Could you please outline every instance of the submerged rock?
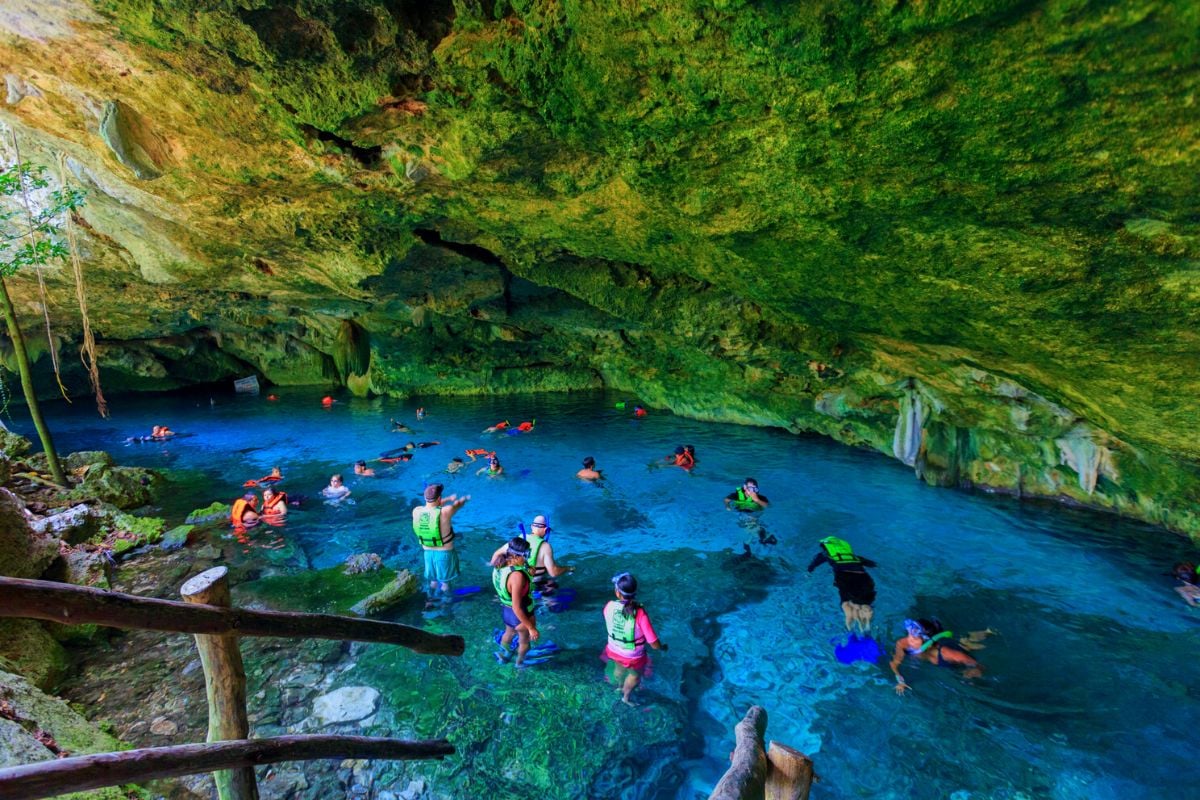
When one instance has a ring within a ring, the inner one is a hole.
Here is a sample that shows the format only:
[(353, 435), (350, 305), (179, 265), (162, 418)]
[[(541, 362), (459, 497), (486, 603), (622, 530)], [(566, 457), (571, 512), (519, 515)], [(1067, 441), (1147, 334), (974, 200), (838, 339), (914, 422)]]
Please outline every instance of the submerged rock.
[(314, 700), (312, 716), (308, 719), (309, 727), (322, 727), (332, 724), (360, 721), (375, 713), (379, 705), (380, 693), (374, 688), (363, 686), (341, 687)]
[(400, 570), (394, 579), (380, 590), (362, 600), (351, 608), (352, 612), (360, 616), (373, 616), (395, 606), (418, 593), (420, 584), (419, 579), (407, 570)]
[(217, 501), (207, 507), (196, 509), (189, 513), (185, 519), (185, 523), (194, 526), (205, 526), (229, 520), (233, 508), (230, 504)]
[(383, 564), (382, 559), (376, 553), (365, 553), (350, 556), (345, 563), (344, 573), (348, 575), (352, 575), (376, 571), (382, 568)]

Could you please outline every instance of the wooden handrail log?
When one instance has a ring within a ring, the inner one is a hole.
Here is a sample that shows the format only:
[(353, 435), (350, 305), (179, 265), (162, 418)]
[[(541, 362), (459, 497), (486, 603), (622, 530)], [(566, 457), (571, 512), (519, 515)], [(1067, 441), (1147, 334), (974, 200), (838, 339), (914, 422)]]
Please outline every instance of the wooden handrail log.
[(463, 636), (440, 635), (402, 624), (323, 614), (263, 611), (220, 607), (143, 597), (112, 591), (47, 581), (0, 577), (0, 617), (32, 618), (70, 625), (86, 624), (196, 634), (231, 634), (259, 637), (292, 637), (358, 641), (399, 645), (419, 653), (461, 656), (466, 648)]
[(765, 749), (764, 739), (767, 722), (767, 711), (759, 706), (752, 706), (735, 728), (735, 748), (731, 755), (731, 765), (712, 792), (708, 800), (748, 800), (752, 798), (763, 798), (769, 766)]
[(447, 740), (408, 741), (395, 739), (329, 735), (297, 735), (262, 739), (252, 739), (140, 749), (44, 761), (0, 770), (0, 796), (8, 800), (30, 800), (103, 787), (220, 770), (255, 766), (280, 762), (332, 758), (384, 759), (393, 760), (441, 759), (456, 752)]

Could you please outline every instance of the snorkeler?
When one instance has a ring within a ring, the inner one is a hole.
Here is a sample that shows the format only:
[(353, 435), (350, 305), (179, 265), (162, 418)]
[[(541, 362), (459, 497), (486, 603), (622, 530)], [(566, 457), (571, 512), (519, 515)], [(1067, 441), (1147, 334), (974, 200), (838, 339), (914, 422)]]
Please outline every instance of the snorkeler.
[(1192, 607), (1197, 607), (1197, 601), (1200, 597), (1200, 572), (1195, 565), (1189, 562), (1180, 562), (1175, 564), (1172, 570), (1173, 577), (1180, 581), (1180, 585), (1175, 587), (1175, 591)]
[(329, 485), (321, 490), (321, 494), (327, 499), (337, 501), (349, 497), (351, 490), (344, 485), (341, 474), (335, 474), (331, 476)]
[(234, 528), (257, 523), (260, 514), (256, 511), (257, 497), (254, 493), (247, 493), (234, 502), (231, 509), (231, 522)]
[[(769, 534), (755, 514), (769, 506), (769, 500), (759, 492), (756, 479), (748, 477), (739, 488), (724, 498), (724, 503), (727, 510), (733, 510), (742, 515), (739, 520), (739, 525), (757, 536), (758, 544), (771, 545), (777, 544), (778, 540), (773, 534)], [(743, 542), (743, 556), (748, 558), (751, 554), (750, 544), (753, 538)]]
[(899, 667), (906, 656), (911, 655), (938, 666), (964, 667), (963, 677), (974, 678), (982, 675), (984, 666), (953, 642), (953, 633), (944, 629), (938, 619), (905, 619), (906, 635), (897, 641), (890, 667), (896, 678), (895, 692), (900, 696), (911, 689), (899, 671)]
[(645, 648), (647, 644), (655, 650), (667, 651), (667, 645), (660, 642), (645, 610), (636, 599), (638, 588), (637, 580), (629, 572), (623, 572), (612, 578), (616, 599), (608, 602), (603, 610), (608, 636), (608, 640), (602, 658), (609, 662), (610, 670), (607, 677), (621, 693), (623, 702), (631, 706), (637, 705), (631, 698), (631, 693), (639, 684), (651, 663)]
[(485, 429), (482, 433), (490, 433), (502, 431), (508, 428), (510, 424), (509, 420), (505, 420)]
[(422, 420), (425, 418), (426, 414), (424, 407), (418, 407), (416, 410), (415, 415), (418, 420)]
[(365, 460), (360, 460), (355, 462), (354, 469), (355, 474), (359, 476), (372, 477), (376, 475), (375, 469), (368, 467)]
[(481, 475), (485, 474), (490, 478), (498, 477), (503, 474), (503, 468), (498, 457), (495, 453), (491, 453), (488, 458), (488, 466), (477, 471), (476, 475)]
[(878, 567), (877, 562), (855, 553), (845, 540), (830, 536), (820, 540), (821, 549), (809, 564), (807, 570), (809, 574), (822, 564), (829, 563), (833, 571), (834, 584), (838, 591), (847, 631), (856, 628), (864, 634), (869, 634), (873, 615), (873, 606), (876, 596), (875, 583), (864, 567)]
[(458, 578), (460, 569), (459, 557), (454, 545), (455, 535), (452, 524), (452, 516), (471, 499), (468, 494), (460, 498), (454, 495), (443, 498), (443, 485), (435, 483), (426, 487), (423, 496), (426, 504), (414, 508), (412, 514), (413, 530), (424, 552), (424, 573), (429, 586), (426, 609), (432, 608), (438, 600), (449, 601), (450, 583)]
[(412, 433), (413, 431), (407, 425), (392, 418), (390, 419), (391, 431), (395, 432)]
[(601, 471), (595, 468), (595, 460), (592, 456), (588, 456), (583, 459), (583, 468), (576, 473), (576, 477), (583, 480), (594, 481), (604, 479)]
[(282, 491), (277, 491), (270, 486), (265, 486), (263, 490), (262, 508), (260, 516), (265, 517), (281, 517), (286, 515), (288, 511), (288, 498), (286, 493)]
[[(552, 547), (547, 538), (553, 529), (548, 526), (547, 518), (543, 515), (536, 515), (530, 525), (530, 532), (524, 536), (530, 547), (527, 563), (535, 591), (547, 597), (553, 596), (559, 586), (554, 579), (564, 574), (574, 572), (575, 568), (571, 566), (560, 565), (555, 561)], [(494, 552), (490, 562), (494, 566), (502, 562), (507, 543)]]
[(505, 628), (500, 640), (496, 658), (502, 662), (507, 662), (511, 657), (509, 646), (514, 635), (519, 638), (515, 665), (522, 668), (532, 640), (536, 641), (540, 635), (535, 621), (530, 575), (527, 563), (530, 550), (530, 543), (519, 537), (513, 537), (503, 549), (503, 556), (493, 570), (492, 576), (494, 589), (504, 605), (502, 615)]
[(633, 416), (636, 418), (643, 418), (647, 416), (647, 412), (645, 408), (640, 405), (635, 405), (633, 412)]

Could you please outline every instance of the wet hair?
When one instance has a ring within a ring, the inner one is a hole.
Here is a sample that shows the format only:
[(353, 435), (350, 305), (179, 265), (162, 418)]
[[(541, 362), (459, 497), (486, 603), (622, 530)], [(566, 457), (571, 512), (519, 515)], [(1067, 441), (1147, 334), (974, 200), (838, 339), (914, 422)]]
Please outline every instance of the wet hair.
[(942, 623), (936, 618), (921, 618), (916, 621), (921, 627), (926, 637), (931, 638), (944, 630)]
[(695, 452), (694, 446), (690, 444), (686, 444), (688, 445), (684, 445), (684, 448), (689, 454), (694, 456)]
[(590, 456), (584, 458), (582, 463), (585, 468), (590, 469), (594, 467), (596, 462), (594, 458)]
[(633, 617), (641, 606), (636, 599), (638, 584), (636, 578), (626, 571), (619, 574), (612, 579), (613, 584), (623, 603), (622, 612), (627, 617)]
[(424, 490), (424, 498), (427, 502), (436, 500), (441, 497), (444, 487), (441, 483), (435, 483), (427, 486)]
[(518, 536), (512, 538), (508, 543), (506, 550), (510, 557), (519, 557), (528, 558), (531, 548), (529, 542)]
[(342, 481), (342, 476), (339, 472), (339, 474), (333, 474), (331, 477), (331, 481), (336, 480), (340, 482)]
[(452, 462), (463, 463), (464, 463), (462, 459), (458, 457), (455, 457), (451, 459)]
[(685, 448), (680, 444), (679, 446), (675, 447), (674, 452), (676, 455), (680, 455), (685, 452)]
[(743, 486), (747, 485), (752, 484), (757, 487), (758, 483), (756, 479), (752, 477), (748, 477), (743, 481)]
[(1191, 562), (1182, 561), (1175, 564), (1172, 569), (1172, 573), (1177, 579), (1186, 580), (1195, 576), (1197, 571), (1195, 565)]
[(360, 460), (355, 462), (355, 466), (358, 467), (364, 467), (367, 465), (366, 464), (365, 460)]
[(257, 500), (257, 498), (252, 492), (244, 494), (242, 499), (248, 502), (251, 501)]

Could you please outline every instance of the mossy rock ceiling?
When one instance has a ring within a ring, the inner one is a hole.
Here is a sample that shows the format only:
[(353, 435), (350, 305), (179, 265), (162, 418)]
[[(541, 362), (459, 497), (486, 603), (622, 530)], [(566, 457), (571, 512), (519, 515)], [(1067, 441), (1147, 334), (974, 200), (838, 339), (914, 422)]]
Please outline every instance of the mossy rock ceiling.
[[(1200, 421), (1200, 214), (1196, 177), (1200, 172), (1200, 4), (1181, 2), (846, 2), (407, 0), (150, 0), (40, 4), (19, 0), (0, 16), (0, 63), (6, 64), (7, 99), (0, 112), (39, 161), (64, 164), (90, 194), (83, 216), (89, 295), (105, 379), (118, 388), (162, 389), (254, 371), (277, 383), (343, 382), (359, 392), (484, 392), (612, 386), (694, 416), (818, 431), (909, 460), (927, 481), (1073, 499), (1198, 533)], [(79, 336), (67, 273), (47, 275), (58, 347)], [(38, 321), (36, 284), (26, 277), (13, 282), (33, 334)], [(896, 420), (919, 431), (915, 452), (903, 450)]]

